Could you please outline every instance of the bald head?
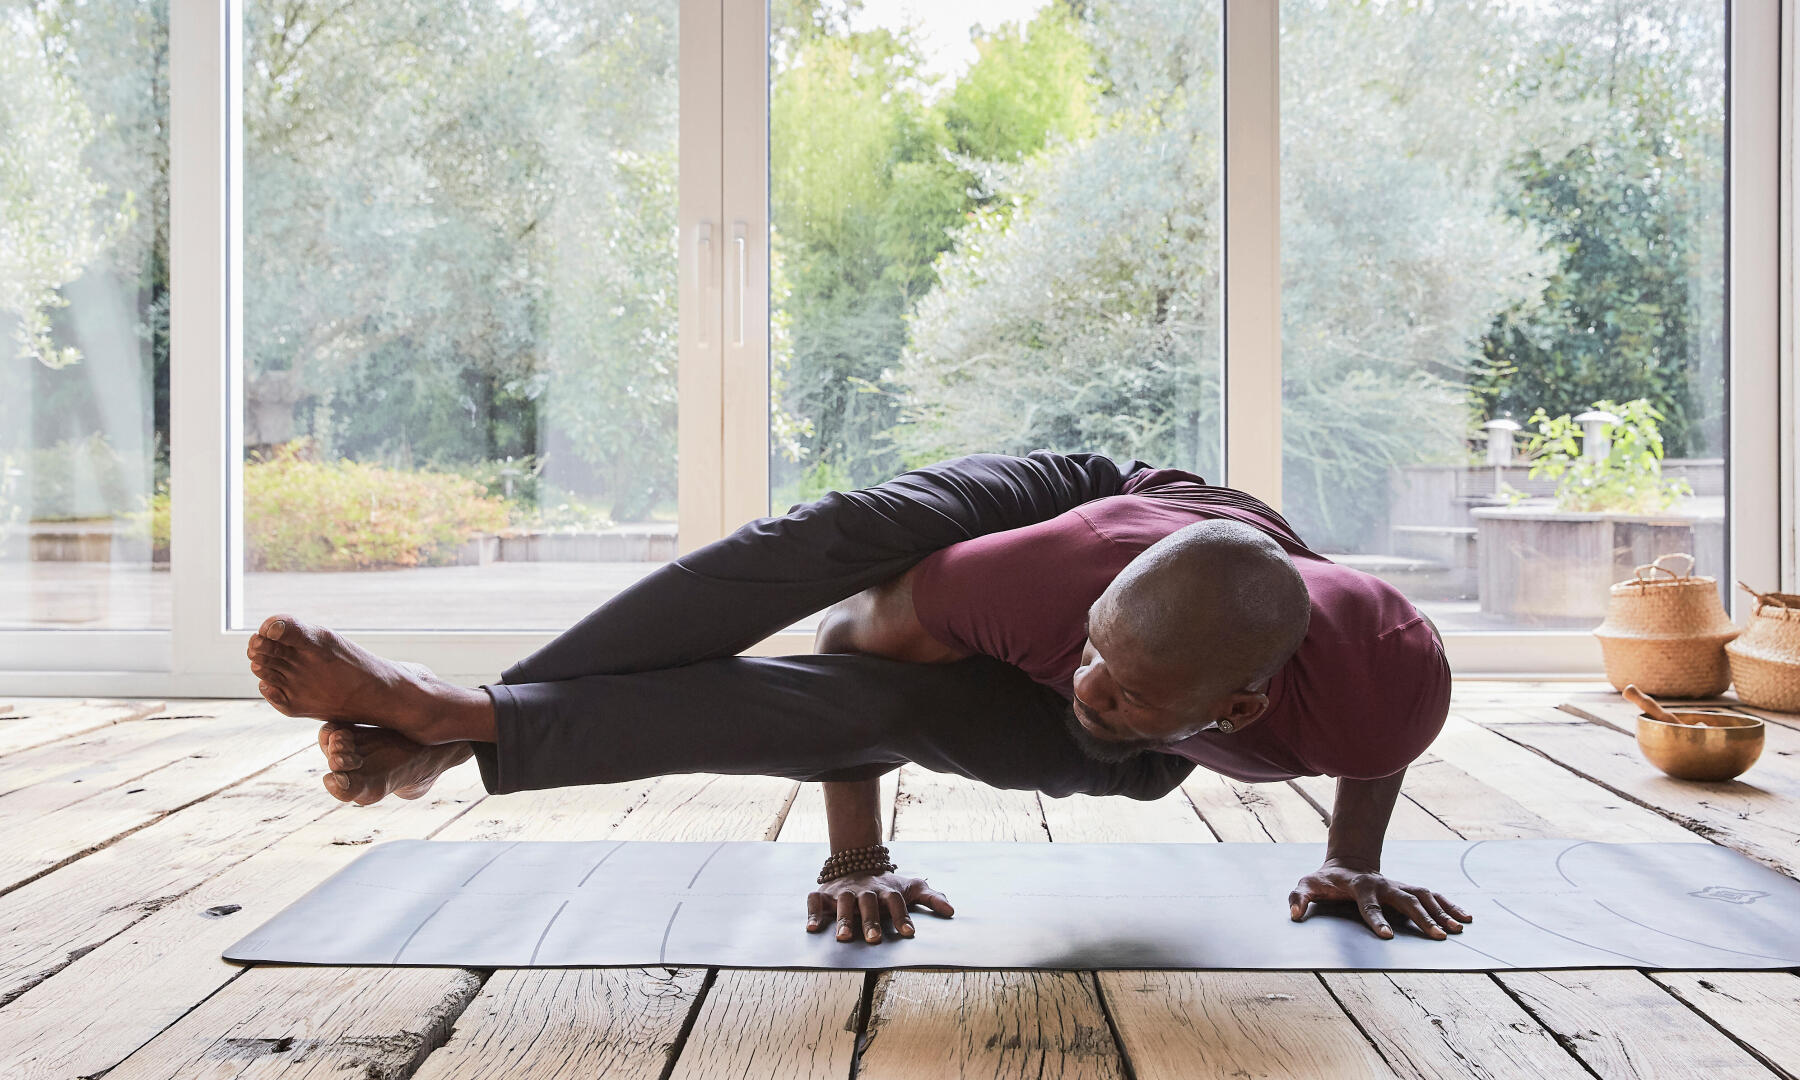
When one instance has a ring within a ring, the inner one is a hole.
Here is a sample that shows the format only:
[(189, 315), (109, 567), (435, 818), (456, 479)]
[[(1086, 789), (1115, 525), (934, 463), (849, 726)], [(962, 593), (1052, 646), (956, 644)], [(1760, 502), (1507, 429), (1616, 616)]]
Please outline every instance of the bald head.
[(1263, 531), (1231, 519), (1196, 522), (1164, 537), (1136, 557), (1111, 583), (1094, 607), (1095, 620), (1105, 620), (1108, 637), (1130, 652), (1135, 661), (1165, 671), (1190, 673), (1190, 692), (1199, 697), (1213, 697), (1246, 688), (1273, 674), (1297, 649), (1309, 626), (1310, 600), (1302, 577), (1276, 541)]

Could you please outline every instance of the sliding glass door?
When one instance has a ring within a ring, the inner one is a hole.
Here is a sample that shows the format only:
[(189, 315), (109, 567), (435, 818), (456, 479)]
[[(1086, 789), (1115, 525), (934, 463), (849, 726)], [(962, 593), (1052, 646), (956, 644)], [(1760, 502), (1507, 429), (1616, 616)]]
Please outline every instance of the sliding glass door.
[(680, 14), (678, 0), (578, 0), (548, 4), (407, 2), (369, 6), (246, 0), (243, 14), (242, 353), (234, 358), (244, 391), (241, 433), (241, 602), (231, 604), (241, 629), (283, 610), (349, 629), (493, 630), (561, 628), (675, 554), (678, 546)]
[[(168, 361), (168, 23), (165, 5), (147, 0), (101, 0), (97, 2), (0, 0), (0, 291), (0, 627), (1, 631), (166, 631), (170, 624)], [(94, 635), (62, 635), (61, 644), (73, 653), (93, 646)]]
[[(294, 611), (454, 678), (484, 679), (656, 567), (755, 518), (960, 452), (1094, 451), (1191, 470), (1275, 502), (1317, 549), (1398, 584), (1446, 629), (1458, 670), (1597, 671), (1591, 636), (1607, 582), (1661, 553), (1687, 551), (1704, 574), (1778, 585), (1778, 381), (1779, 51), (1769, 5), (1708, 1), (1376, 4), (1331, 0), (1010, 0), (971, 7), (938, 0), (402, 0), (398, 3), (0, 3), (0, 134), (23, 154), (0, 155), (0, 394), (0, 683), (10, 692), (249, 693), (243, 635), (272, 611)], [(756, 651), (808, 650), (808, 620)]]
[(1283, 512), (1316, 547), (1400, 585), (1446, 632), (1538, 629), (1587, 632), (1605, 616), (1609, 586), (1663, 555), (1668, 568), (1716, 577), (1725, 602), (1731, 601), (1726, 315), (1726, 6), (1713, 0), (1671, 0), (1623, 5), (1601, 0), (1524, 4), (1365, 5), (1325, 0), (1285, 0), (1281, 7)]

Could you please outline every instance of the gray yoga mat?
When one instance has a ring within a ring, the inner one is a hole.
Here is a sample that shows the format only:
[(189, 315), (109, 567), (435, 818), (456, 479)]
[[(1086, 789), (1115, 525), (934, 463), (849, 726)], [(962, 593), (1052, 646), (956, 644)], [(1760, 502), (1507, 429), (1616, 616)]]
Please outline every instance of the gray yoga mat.
[(392, 842), (372, 849), (224, 952), (226, 960), (334, 965), (437, 965), (474, 967), (669, 966), (847, 969), (911, 967), (1098, 969), (1109, 968), (1482, 971), (1515, 968), (1779, 969), (1800, 967), (1800, 884), (1727, 849), (1705, 844), (1607, 844), (1557, 840), (1389, 843), (1383, 867), (1393, 878), (1434, 888), (1476, 916), (1466, 932), (1438, 943), (1395, 921), (1396, 939), (1376, 939), (1345, 905), (1296, 925), (1288, 919), (1286, 897), (1298, 879), (1321, 863), (1322, 844), (1018, 843), (901, 842), (893, 846), (905, 872), (926, 876), (957, 908), (951, 920), (915, 910), (916, 937), (869, 945), (804, 931), (805, 897), (828, 850), (826, 844), (747, 842)]

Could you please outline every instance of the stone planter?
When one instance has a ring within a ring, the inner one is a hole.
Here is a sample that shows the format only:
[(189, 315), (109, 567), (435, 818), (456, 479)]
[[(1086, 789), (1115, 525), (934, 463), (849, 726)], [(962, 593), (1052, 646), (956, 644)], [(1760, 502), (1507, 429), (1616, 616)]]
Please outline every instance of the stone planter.
[(153, 552), (148, 536), (133, 533), (127, 523), (108, 518), (96, 518), (70, 521), (34, 521), (23, 529), (23, 545), (10, 537), (4, 547), (13, 558), (22, 553), (25, 559), (32, 562), (149, 563), (156, 558), (167, 561), (167, 548)]
[(521, 533), (497, 538), (498, 549), (495, 559), (506, 562), (667, 562), (677, 557), (676, 525), (660, 524), (627, 525), (600, 531)]
[(1723, 498), (1693, 498), (1665, 513), (1653, 515), (1564, 512), (1549, 504), (1529, 502), (1515, 506), (1472, 509), (1477, 529), (1478, 584), (1481, 610), (1519, 624), (1553, 627), (1592, 627), (1605, 618), (1610, 585), (1631, 577), (1636, 566), (1678, 551), (1695, 555), (1697, 572), (1723, 579), (1725, 570)]

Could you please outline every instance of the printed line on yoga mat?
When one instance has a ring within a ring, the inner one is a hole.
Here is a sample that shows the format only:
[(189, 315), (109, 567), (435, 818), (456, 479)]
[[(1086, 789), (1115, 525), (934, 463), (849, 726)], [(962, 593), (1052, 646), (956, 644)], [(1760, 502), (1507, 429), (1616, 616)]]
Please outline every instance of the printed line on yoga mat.
[(724, 847), (726, 842), (719, 842), (697, 869), (690, 881), (688, 888), (692, 889), (700, 875), (713, 858)]
[(428, 923), (449, 903), (453, 896), (446, 896), (427, 917), (418, 924), (401, 944), (390, 961), (390, 963), (398, 963), (401, 955), (423, 928)]
[(551, 929), (555, 924), (557, 920), (569, 904), (569, 900), (564, 900), (547, 923), (539, 937), (527, 965), (535, 965), (537, 957)]
[(463, 883), (464, 888), (468, 887), (475, 879), (488, 869), (491, 865), (518, 845), (516, 841), (509, 844), (490, 858), (467, 879)]
[(624, 846), (625, 841), (616, 841), (613, 847), (604, 854), (583, 876), (578, 883), (577, 888), (584, 887), (588, 881), (604, 862)]
[(1524, 917), (1496, 899), (1492, 901), (1494, 905), (1513, 917), (1545, 933), (1580, 946), (1611, 954), (1632, 961), (1633, 966), (1644, 968), (1656, 968), (1658, 965), (1635, 956), (1593, 944), (1552, 930)]
[(682, 903), (678, 901), (666, 927), (659, 950), (658, 964), (663, 964), (666, 957), (666, 946), (675, 920), (679, 913)]

